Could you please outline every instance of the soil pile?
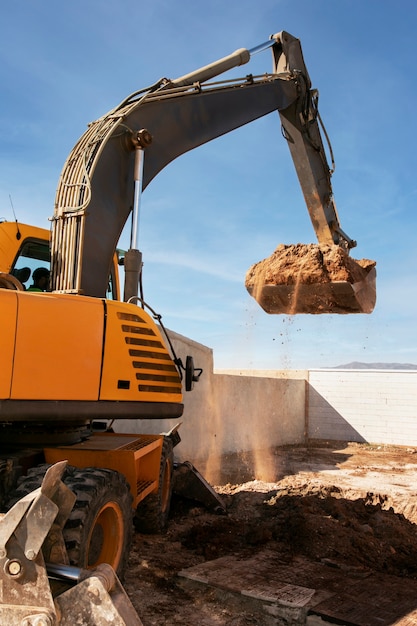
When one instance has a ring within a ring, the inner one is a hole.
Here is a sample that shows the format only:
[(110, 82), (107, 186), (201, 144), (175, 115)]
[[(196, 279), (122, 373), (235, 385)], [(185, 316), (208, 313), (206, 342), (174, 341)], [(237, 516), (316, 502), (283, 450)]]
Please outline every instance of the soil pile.
[(350, 283), (355, 283), (364, 280), (371, 269), (376, 266), (376, 262), (366, 259), (356, 260), (350, 257), (344, 249), (337, 245), (307, 244), (294, 244), (290, 245), (280, 244), (271, 256), (255, 264), (248, 270), (245, 281), (246, 287), (254, 287), (260, 279), (263, 284), (275, 285), (314, 284), (320, 284), (338, 281), (346, 281)]
[[(318, 564), (326, 570), (331, 581), (334, 572), (356, 577), (364, 586), (368, 576), (377, 573), (381, 592), (391, 599), (393, 575), (407, 598), (407, 585), (414, 590), (408, 599), (417, 611), (414, 589), (417, 576), (417, 527), (405, 514), (416, 499), (417, 485), (417, 454), (400, 450), (389, 453), (358, 446), (345, 452), (329, 450), (287, 451), (286, 474), (274, 484), (254, 480), (240, 484), (226, 484), (216, 488), (227, 508), (227, 515), (212, 514), (194, 502), (174, 497), (169, 527), (165, 534), (157, 536), (136, 534), (134, 548), (124, 585), (145, 626), (184, 624), (203, 626), (242, 626), (266, 623), (250, 608), (242, 609), (241, 600), (223, 594), (209, 585), (189, 585), (178, 575), (182, 570), (224, 557), (232, 557), (239, 561), (268, 554), (275, 569), (291, 567), (298, 563), (298, 584), (315, 589), (318, 579), (309, 578), (309, 564)], [(400, 596), (392, 602), (400, 606)], [(404, 616), (398, 607), (398, 618)], [(394, 623), (381, 621), (381, 626)]]

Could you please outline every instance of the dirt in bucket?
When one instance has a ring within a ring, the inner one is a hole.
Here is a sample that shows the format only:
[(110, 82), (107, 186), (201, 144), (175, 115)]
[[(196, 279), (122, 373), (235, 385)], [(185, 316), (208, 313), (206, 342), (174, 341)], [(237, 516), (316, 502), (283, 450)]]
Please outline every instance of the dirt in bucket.
[(341, 246), (322, 244), (280, 244), (269, 257), (253, 265), (246, 274), (245, 285), (249, 292), (266, 312), (275, 314), (320, 313), (369, 313), (374, 309), (376, 299), (375, 280), (376, 273), (375, 268), (376, 262), (368, 259), (354, 260)]

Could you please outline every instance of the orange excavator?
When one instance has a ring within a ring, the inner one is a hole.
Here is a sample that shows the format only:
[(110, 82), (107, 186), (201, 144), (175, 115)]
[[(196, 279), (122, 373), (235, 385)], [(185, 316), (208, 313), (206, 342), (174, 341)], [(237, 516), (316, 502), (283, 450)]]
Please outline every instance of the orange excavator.
[[(159, 317), (144, 302), (142, 286), (142, 256), (137, 246), (142, 191), (165, 166), (182, 154), (269, 113), (279, 112), (284, 139), (288, 143), (318, 242), (318, 256), (326, 272), (317, 282), (312, 275), (302, 280), (301, 299), (298, 273), (282, 282), (276, 272), (250, 271), (245, 286), (269, 313), (370, 313), (375, 305), (375, 263), (359, 264), (348, 255), (355, 242), (341, 230), (330, 182), (331, 175), (321, 137), (316, 91), (312, 88), (298, 39), (282, 31), (252, 50), (241, 49), (219, 61), (174, 80), (162, 79), (147, 88), (135, 92), (104, 116), (90, 124), (67, 159), (58, 184), (51, 232), (15, 221), (0, 223), (0, 311), (2, 330), (0, 337), (0, 492), (4, 515), (0, 523), (0, 564), (2, 587), (0, 622), (11, 624), (65, 624), (65, 605), (55, 598), (44, 600), (47, 580), (66, 580), (71, 589), (89, 572), (90, 578), (106, 563), (116, 575), (122, 576), (130, 546), (133, 516), (139, 527), (161, 529), (166, 524), (172, 487), (173, 449), (180, 439), (177, 429), (165, 435), (116, 434), (106, 425), (113, 420), (179, 418), (183, 411), (183, 388), (190, 390), (201, 374), (190, 355), (185, 364), (176, 356)], [(222, 73), (248, 62), (253, 54), (271, 47), (274, 65), (271, 73), (213, 82)], [(130, 250), (122, 254), (117, 244), (129, 216), (132, 221)], [(349, 271), (332, 280), (330, 250)], [(37, 287), (38, 268), (50, 278), (46, 288)], [(125, 278), (122, 298), (118, 272), (123, 266)], [(101, 624), (96, 614), (86, 624)], [(42, 593), (32, 593), (38, 585)], [(137, 623), (127, 616), (126, 623)]]

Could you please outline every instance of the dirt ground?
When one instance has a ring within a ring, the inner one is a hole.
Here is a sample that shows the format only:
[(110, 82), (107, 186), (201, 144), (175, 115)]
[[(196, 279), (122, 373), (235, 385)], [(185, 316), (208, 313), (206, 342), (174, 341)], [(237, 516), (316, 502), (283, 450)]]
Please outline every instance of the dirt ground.
[[(342, 575), (354, 577), (359, 588), (372, 579), (382, 597), (386, 595), (391, 611), (378, 618), (360, 617), (341, 620), (337, 613), (317, 611), (317, 615), (335, 615), (333, 623), (370, 625), (377, 624), (417, 624), (417, 449), (331, 442), (317, 442), (306, 447), (287, 447), (274, 450), (276, 473), (276, 482), (257, 481), (244, 456), (234, 455), (223, 459), (223, 483), (214, 487), (227, 508), (227, 515), (219, 515), (194, 502), (174, 495), (168, 529), (163, 535), (147, 535), (136, 533), (128, 571), (125, 580), (125, 587), (144, 625), (243, 626), (257, 624), (283, 624), (314, 623), (262, 617), (251, 604), (243, 604), (240, 594), (227, 593), (215, 585), (194, 583), (182, 574), (190, 568), (210, 566), (210, 562), (221, 559), (215, 563), (254, 563), (255, 559), (276, 571), (297, 566), (299, 584), (317, 589), (317, 574), (307, 575), (317, 567), (329, 572), (328, 586), (339, 584), (339, 592), (344, 591)], [(397, 580), (402, 593), (410, 589), (408, 596), (400, 594), (394, 602), (389, 597)], [(323, 582), (321, 594), (326, 598)]]

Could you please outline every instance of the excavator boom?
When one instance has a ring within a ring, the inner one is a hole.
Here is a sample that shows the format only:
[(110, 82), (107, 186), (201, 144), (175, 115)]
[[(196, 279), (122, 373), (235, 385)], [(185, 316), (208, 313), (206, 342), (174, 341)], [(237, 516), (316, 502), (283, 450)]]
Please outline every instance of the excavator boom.
[[(188, 151), (274, 111), (279, 111), (284, 135), (288, 143), (319, 245), (337, 246), (347, 251), (356, 244), (341, 229), (333, 198), (328, 166), (318, 124), (316, 92), (312, 91), (299, 40), (283, 32), (273, 36), (268, 44), (273, 52), (273, 72), (259, 77), (248, 75), (245, 79), (211, 83), (206, 81), (231, 68), (248, 62), (252, 52), (242, 49), (217, 62), (175, 80), (164, 79), (147, 89), (135, 93), (106, 115), (90, 125), (69, 156), (61, 174), (57, 191), (52, 233), (52, 287), (54, 291), (104, 297), (112, 258), (125, 223), (134, 208), (135, 196), (139, 184), (141, 192), (160, 171), (175, 158)], [(274, 285), (275, 293), (265, 310), (274, 313), (287, 313), (289, 298), (292, 312), (305, 312), (292, 298), (287, 285), (298, 282), (294, 275), (282, 290), (279, 277), (274, 276), (268, 283), (268, 291)], [(344, 295), (351, 304), (338, 306), (308, 306), (306, 312), (362, 312), (362, 307), (356, 297), (356, 286), (342, 285)], [(245, 282), (249, 291), (263, 307), (263, 279), (257, 273), (255, 282)], [(362, 287), (375, 292), (374, 279), (371, 275)], [(315, 291), (314, 280), (308, 280), (308, 291)], [(140, 273), (140, 259), (136, 266), (136, 274)], [(340, 285), (332, 294), (337, 298)], [(366, 299), (372, 303), (373, 295)]]

